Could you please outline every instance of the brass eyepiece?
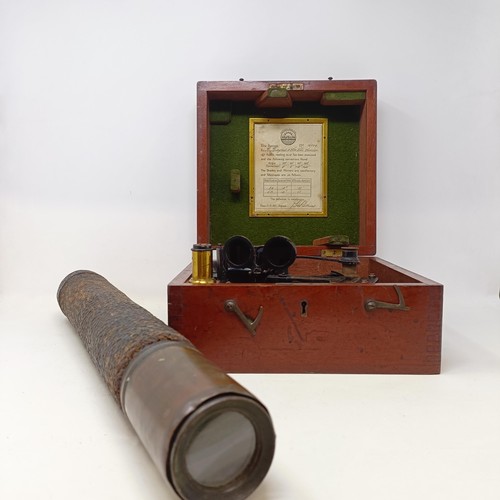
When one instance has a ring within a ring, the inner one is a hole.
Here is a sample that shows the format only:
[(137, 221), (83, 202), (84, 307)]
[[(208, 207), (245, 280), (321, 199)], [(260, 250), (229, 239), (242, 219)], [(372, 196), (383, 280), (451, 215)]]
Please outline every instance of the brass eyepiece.
[(212, 247), (210, 244), (194, 244), (192, 248), (192, 274), (191, 283), (196, 284), (209, 284), (214, 283), (213, 272)]

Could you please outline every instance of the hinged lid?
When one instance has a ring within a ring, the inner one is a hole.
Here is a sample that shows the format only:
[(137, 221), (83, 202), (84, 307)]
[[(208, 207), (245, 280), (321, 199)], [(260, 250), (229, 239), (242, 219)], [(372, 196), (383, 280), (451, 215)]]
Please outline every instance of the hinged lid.
[(217, 244), (236, 234), (246, 235), (257, 246), (276, 234), (288, 236), (303, 254), (316, 254), (326, 247), (316, 246), (328, 236), (347, 235), (351, 245), (358, 245), (360, 255), (374, 255), (376, 251), (376, 80), (371, 80), (263, 82), (199, 82), (197, 93), (198, 182), (197, 203), (197, 242)]

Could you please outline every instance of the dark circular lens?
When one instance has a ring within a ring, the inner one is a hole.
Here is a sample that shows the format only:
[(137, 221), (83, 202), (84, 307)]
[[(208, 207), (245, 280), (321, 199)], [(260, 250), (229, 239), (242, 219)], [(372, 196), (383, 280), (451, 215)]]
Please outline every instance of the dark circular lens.
[(200, 498), (207, 500), (230, 500), (247, 498), (261, 482), (269, 469), (274, 454), (275, 436), (271, 420), (266, 409), (254, 399), (236, 394), (225, 394), (203, 404), (187, 417), (177, 429), (169, 451), (167, 462), (167, 477), (180, 497), (185, 500)]
[(243, 268), (252, 268), (255, 262), (255, 250), (251, 242), (244, 236), (237, 235), (228, 239), (224, 245), (224, 251), (226, 262), (228, 267)]
[(274, 236), (265, 243), (262, 254), (269, 267), (276, 269), (283, 269), (292, 265), (296, 258), (296, 248), (293, 242), (284, 236)]
[(254, 453), (256, 445), (256, 437), (253, 425), (245, 416), (235, 411), (228, 411), (215, 416), (212, 420), (206, 423), (196, 436), (186, 452), (186, 463), (188, 472), (197, 483), (209, 487), (216, 487), (230, 483), (246, 469)]

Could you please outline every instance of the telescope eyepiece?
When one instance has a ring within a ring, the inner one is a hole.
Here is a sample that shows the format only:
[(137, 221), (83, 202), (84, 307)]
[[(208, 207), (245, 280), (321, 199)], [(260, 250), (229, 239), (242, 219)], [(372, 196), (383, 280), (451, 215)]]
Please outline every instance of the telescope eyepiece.
[(225, 242), (224, 247), (226, 266), (230, 268), (253, 268), (255, 265), (255, 249), (250, 240), (244, 236), (240, 235), (236, 235), (231, 237)]
[(263, 248), (262, 252), (262, 256), (268, 267), (278, 271), (284, 269), (286, 269), (294, 263), (297, 254), (295, 244), (287, 237), (278, 235), (268, 239)]

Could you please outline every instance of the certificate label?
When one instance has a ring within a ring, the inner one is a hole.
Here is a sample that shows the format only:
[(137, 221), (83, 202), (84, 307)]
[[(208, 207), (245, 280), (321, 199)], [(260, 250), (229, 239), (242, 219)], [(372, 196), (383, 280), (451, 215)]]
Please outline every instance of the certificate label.
[(249, 126), (250, 142), (250, 217), (327, 217), (327, 118), (294, 118), (280, 119), (250, 118)]

